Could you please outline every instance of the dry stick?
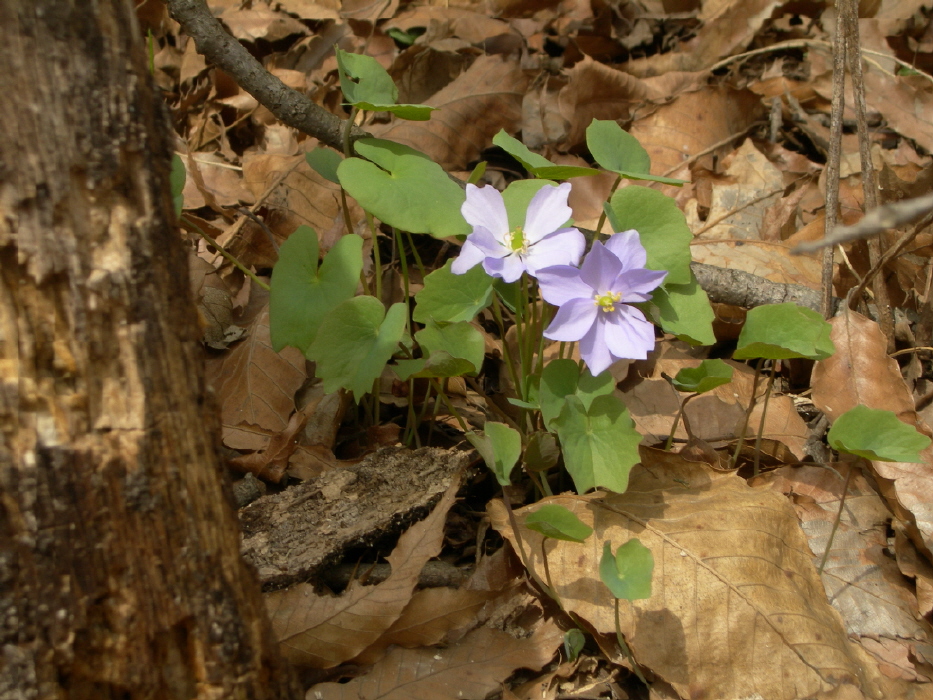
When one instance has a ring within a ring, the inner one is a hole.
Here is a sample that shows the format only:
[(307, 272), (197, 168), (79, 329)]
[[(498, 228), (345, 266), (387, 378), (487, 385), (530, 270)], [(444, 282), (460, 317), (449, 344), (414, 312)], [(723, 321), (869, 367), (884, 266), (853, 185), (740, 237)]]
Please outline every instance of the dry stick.
[[(846, 32), (847, 57), (853, 90), (862, 174), (862, 185), (864, 196), (864, 210), (870, 211), (878, 207), (878, 193), (874, 168), (872, 163), (867, 125), (865, 91), (861, 60), (858, 20), (858, 7), (857, 0), (842, 0), (844, 21)], [(889, 353), (894, 349), (894, 321), (887, 287), (883, 276), (875, 275), (872, 282), (879, 325), (887, 340)], [(873, 267), (881, 265), (882, 253), (880, 238), (874, 237), (868, 240), (869, 258)]]
[(905, 233), (894, 247), (889, 249), (881, 258), (869, 271), (854, 289), (850, 293), (853, 298), (859, 298), (865, 287), (889, 261), (896, 257), (930, 222), (931, 217), (929, 215), (915, 226), (913, 231)]
[[(171, 16), (180, 23), (186, 34), (194, 39), (197, 49), (207, 60), (223, 69), (245, 90), (271, 111), (283, 123), (318, 139), (323, 143), (339, 151), (343, 150), (342, 134), (344, 121), (315, 103), (305, 95), (287, 86), (263, 67), (238, 40), (225, 31), (221, 24), (212, 14), (203, 0), (165, 0)], [(353, 139), (369, 135), (354, 127)]]
[[(826, 208), (825, 219), (825, 235), (831, 234), (837, 223), (843, 115), (845, 101), (844, 92), (844, 83), (846, 44), (846, 35), (840, 6), (844, 0), (837, 0), (836, 6), (837, 18), (833, 54), (832, 98), (829, 155), (825, 171)], [(828, 248), (823, 251), (821, 284), (823, 296), (821, 310), (824, 318), (830, 319), (832, 306), (833, 248)]]
[(825, 565), (827, 562), (833, 540), (841, 520), (841, 518), (850, 481), (855, 468), (854, 463), (850, 465), (843, 487), (838, 510), (818, 569), (818, 573), (822, 575)]

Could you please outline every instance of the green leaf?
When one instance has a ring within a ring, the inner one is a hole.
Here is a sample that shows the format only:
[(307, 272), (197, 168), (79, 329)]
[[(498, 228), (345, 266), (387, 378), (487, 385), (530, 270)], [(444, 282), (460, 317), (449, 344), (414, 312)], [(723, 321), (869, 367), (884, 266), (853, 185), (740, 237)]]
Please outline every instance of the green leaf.
[(324, 319), (320, 326), (320, 330), (308, 353), (309, 358), (317, 362), (316, 375), (323, 380), (323, 393), (330, 393), (342, 388), (351, 391), (357, 400), (363, 395), (372, 390), (374, 381), (378, 378), (397, 347), (404, 333), (407, 321), (407, 306), (402, 303), (392, 304), (387, 313), (381, 302), (370, 296), (359, 296), (339, 304)]
[(424, 358), (408, 360), (397, 360), (393, 369), (402, 381), (406, 381), (413, 376), (421, 378), (432, 377), (442, 378), (447, 377), (457, 377), (476, 372), (472, 363), (460, 358), (455, 358), (446, 352), (438, 351), (429, 358)]
[(574, 395), (581, 399), (584, 409), (588, 409), (595, 397), (612, 393), (615, 388), (615, 381), (610, 372), (606, 371), (594, 378), (588, 369), (584, 369), (582, 376), (576, 362), (568, 359), (560, 359), (549, 362), (543, 369), (539, 386), (538, 398), (545, 426), (550, 430), (554, 430), (554, 422), (561, 413), (567, 396)]
[(656, 270), (668, 270), (665, 285), (689, 284), (693, 279), (690, 267), (691, 258), (690, 243), (693, 237), (683, 214), (673, 199), (657, 190), (642, 186), (630, 185), (615, 192), (611, 198), (610, 205), (614, 215), (612, 221), (615, 233), (635, 228), (640, 235), (640, 239), (647, 252), (647, 267)]
[(386, 140), (366, 138), (354, 142), (356, 152), (364, 158), (347, 158), (339, 165), (337, 172), (341, 185), (364, 209), (391, 226), (414, 233), (427, 233), (439, 238), (468, 234), (472, 230), (459, 211), (465, 200), (465, 192), (447, 176), (443, 169), (424, 154), (407, 146)]
[(733, 355), (734, 359), (764, 358), (769, 359), (803, 358), (823, 361), (835, 352), (835, 346), (830, 338), (831, 326), (820, 314), (810, 309), (789, 302), (757, 307), (749, 311), (738, 340), (737, 348)]
[(679, 391), (701, 394), (731, 382), (733, 375), (733, 367), (718, 359), (706, 359), (697, 368), (682, 368), (672, 380), (674, 387)]
[(528, 471), (541, 472), (546, 471), (555, 466), (560, 456), (560, 451), (554, 435), (548, 432), (534, 432), (529, 438), (523, 457), (523, 464)]
[(592, 168), (576, 166), (564, 166), (555, 164), (542, 156), (531, 151), (521, 142), (507, 134), (503, 129), (491, 139), (493, 144), (500, 147), (521, 163), (529, 173), (538, 178), (566, 179), (574, 177), (596, 175), (599, 171)]
[(372, 57), (360, 54), (349, 53), (337, 48), (336, 53), (341, 89), (347, 102), (361, 109), (372, 111), (389, 111), (404, 119), (425, 121), (436, 108), (424, 105), (397, 105), (398, 91), (387, 71)]
[(427, 357), (432, 357), (438, 352), (445, 352), (452, 357), (467, 361), (471, 368), (465, 372), (474, 374), (479, 371), (485, 356), (485, 342), (481, 333), (472, 325), (468, 322), (464, 321), (453, 323), (436, 321), (432, 318), (427, 321), (425, 328), (415, 333), (415, 337)]
[(319, 147), (305, 154), (306, 161), (313, 170), (326, 179), (336, 184), (340, 184), (337, 174), (337, 168), (344, 158), (341, 154), (329, 148)]
[(281, 246), (271, 281), (270, 310), (270, 330), (273, 349), (277, 352), (286, 345), (294, 346), (306, 355), (317, 334), (322, 321), (331, 309), (354, 296), (358, 285), (362, 268), (362, 238), (353, 234), (341, 237), (326, 255), (323, 262), (318, 266), (319, 246), (316, 232), (308, 226), (299, 226)]
[(452, 261), (447, 261), (443, 267), (429, 274), (424, 280), (424, 288), (415, 294), (416, 306), (412, 315), (415, 321), (426, 324), (430, 319), (439, 322), (471, 321), (478, 312), (487, 307), (492, 302), (493, 278), (486, 274), (480, 264), (460, 276), (451, 272)]
[(647, 304), (648, 308), (653, 305), (657, 311), (657, 321), (664, 331), (672, 334), (682, 341), (695, 345), (713, 345), (716, 340), (712, 326), (715, 316), (706, 293), (699, 285), (691, 270), (691, 281), (686, 284), (666, 284), (652, 293), (652, 300)]
[(480, 161), (474, 168), (467, 181), (467, 184), (471, 184), (476, 185), (482, 178), (486, 171), (487, 161)]
[(186, 181), (186, 172), (184, 163), (178, 154), (174, 154), (172, 158), (172, 166), (170, 176), (170, 187), (175, 215), (177, 218), (181, 214), (184, 200), (183, 196), (183, 192)]
[(638, 448), (641, 439), (624, 404), (614, 395), (595, 396), (587, 410), (579, 396), (571, 395), (566, 397), (560, 416), (554, 420), (562, 447), (565, 465), (574, 481), (578, 493), (582, 493), (599, 486), (622, 494), (627, 488), (630, 469), (640, 460)]
[(571, 628), (564, 633), (564, 650), (568, 660), (572, 663), (576, 661), (585, 644), (585, 635), (579, 628)]
[(914, 427), (903, 422), (891, 411), (869, 408), (863, 405), (858, 405), (837, 418), (827, 436), (828, 443), (835, 450), (863, 457), (872, 460), (921, 463), (922, 459), (919, 453), (931, 444), (931, 438), (917, 431)]
[(615, 555), (612, 555), (610, 542), (605, 542), (599, 568), (601, 580), (610, 590), (615, 598), (631, 601), (650, 598), (651, 594), (654, 561), (652, 552), (642, 544), (636, 537), (619, 547)]
[(499, 484), (505, 486), (511, 484), (509, 476), (521, 454), (521, 434), (505, 424), (486, 421), (482, 435), (471, 431), (466, 433), (467, 438), (483, 458), (489, 468), (495, 475)]
[(587, 146), (596, 162), (605, 169), (616, 173), (627, 179), (651, 181), (680, 186), (686, 183), (682, 180), (650, 175), (650, 156), (635, 137), (625, 131), (614, 121), (593, 119), (586, 131)]
[(581, 543), (587, 539), (593, 532), (592, 528), (581, 521), (575, 514), (565, 507), (557, 504), (546, 504), (526, 516), (524, 523), (527, 528), (540, 533), (550, 538), (566, 541)]

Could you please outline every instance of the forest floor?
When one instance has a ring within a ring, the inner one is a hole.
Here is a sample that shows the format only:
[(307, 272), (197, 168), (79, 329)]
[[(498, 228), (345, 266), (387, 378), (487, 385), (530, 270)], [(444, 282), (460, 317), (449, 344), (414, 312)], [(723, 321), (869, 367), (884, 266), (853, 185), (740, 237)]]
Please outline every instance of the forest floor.
[[(522, 698), (933, 698), (933, 450), (918, 464), (840, 458), (823, 441), (828, 423), (856, 403), (890, 410), (928, 435), (933, 424), (933, 312), (930, 305), (933, 241), (929, 219), (878, 235), (882, 251), (895, 251), (878, 276), (896, 312), (886, 337), (871, 302), (832, 319), (836, 355), (826, 361), (788, 360), (777, 371), (766, 414), (755, 405), (748, 421), (760, 444), (737, 434), (764, 390), (751, 364), (730, 360), (747, 309), (714, 301), (716, 345), (696, 349), (671, 336), (662, 336), (648, 360), (613, 365), (619, 395), (644, 438), (627, 493), (576, 495), (554, 474), (554, 497), (539, 501), (530, 482), (508, 494), (518, 520), (545, 502), (562, 503), (598, 532), (591, 544), (547, 540), (523, 526), (518, 540), (495, 479), (476, 456), (445, 404), (386, 370), (378, 400), (359, 410), (344, 391), (325, 394), (310, 362), (294, 347), (274, 353), (269, 333), (269, 295), (198, 234), (204, 232), (261, 279), (269, 279), (281, 245), (301, 224), (313, 227), (325, 252), (347, 231), (340, 187), (311, 169), (306, 158), (320, 143), (283, 124), (224, 72), (208, 64), (158, 0), (146, 0), (138, 7), (187, 175), (180, 232), (190, 246), (191, 279), (205, 331), (209, 375), (222, 411), (223, 443), (236, 478), (246, 556), (257, 566), (284, 654), (301, 670), (311, 698)], [(820, 291), (821, 253), (791, 254), (793, 247), (824, 236), (833, 80), (834, 11), (821, 2), (760, 0), (504, 0), (470, 1), (208, 0), (214, 15), (279, 79), (345, 119), (333, 47), (374, 57), (394, 78), (401, 102), (438, 107), (429, 121), (407, 122), (367, 113), (362, 129), (420, 150), (461, 181), (485, 161), (484, 182), (500, 189), (526, 175), (521, 164), (491, 141), (501, 129), (557, 165), (593, 166), (584, 133), (593, 119), (614, 120), (638, 139), (651, 156), (651, 173), (686, 180), (685, 186), (652, 185), (675, 199), (693, 234), (694, 261)], [(872, 163), (882, 204), (927, 195), (933, 182), (933, 11), (919, 0), (868, 0), (859, 21)], [(452, 404), (474, 430), (510, 407), (501, 336), (479, 318), (487, 353), (480, 377), (447, 385)], [(617, 609), (598, 572), (603, 540), (636, 536), (654, 552), (652, 596)], [(839, 184), (839, 224), (856, 224), (864, 214), (863, 176), (851, 90), (847, 87)], [(726, 358), (735, 369), (732, 381), (689, 402), (671, 452), (662, 449), (683, 401), (666, 378), (709, 357)], [(572, 178), (574, 225), (596, 230), (616, 174)], [(843, 299), (873, 267), (864, 240), (835, 248), (832, 293)], [(406, 301), (391, 230), (377, 230), (384, 302)], [(416, 245), (426, 274), (457, 254), (460, 242), (419, 236)], [(374, 278), (373, 236), (360, 207), (350, 199), (347, 209)], [(423, 273), (412, 266), (407, 292), (423, 289)], [(560, 605), (542, 593), (543, 581), (560, 594)], [(421, 416), (418, 431), (405, 430), (411, 413)], [(733, 470), (730, 455), (742, 441), (742, 457)]]

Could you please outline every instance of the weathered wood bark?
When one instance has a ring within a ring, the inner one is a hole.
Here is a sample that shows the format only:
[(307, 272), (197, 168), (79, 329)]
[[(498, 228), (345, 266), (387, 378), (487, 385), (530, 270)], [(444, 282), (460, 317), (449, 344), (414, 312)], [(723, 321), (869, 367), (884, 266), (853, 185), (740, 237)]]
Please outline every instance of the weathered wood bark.
[(206, 396), (195, 316), (188, 298), (186, 259), (170, 224), (171, 204), (167, 189), (170, 141), (159, 98), (150, 82), (132, 1), (0, 0), (0, 487), (0, 698), (265, 698), (293, 696), (294, 686), (271, 638), (256, 580), (240, 559), (237, 524), (215, 450), (218, 422)]

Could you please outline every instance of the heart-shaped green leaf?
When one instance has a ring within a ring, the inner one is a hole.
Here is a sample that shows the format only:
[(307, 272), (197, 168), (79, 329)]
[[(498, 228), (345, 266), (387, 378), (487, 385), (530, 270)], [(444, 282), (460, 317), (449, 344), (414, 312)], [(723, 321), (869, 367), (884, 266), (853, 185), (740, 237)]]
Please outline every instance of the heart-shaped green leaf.
[(416, 305), (413, 314), (414, 321), (427, 324), (431, 319), (437, 322), (448, 322), (469, 321), (492, 302), (493, 280), (479, 264), (462, 275), (451, 273), (451, 260), (444, 265), (424, 278), (424, 287), (415, 295)]
[(494, 473), (499, 484), (505, 486), (510, 484), (510, 474), (521, 454), (521, 434), (505, 424), (487, 421), (484, 426), (484, 433), (466, 432), (466, 437), (480, 454), (486, 463), (488, 468)]
[(591, 154), (598, 164), (607, 170), (614, 172), (627, 179), (651, 181), (680, 186), (686, 183), (682, 180), (650, 174), (650, 156), (635, 137), (626, 132), (614, 121), (594, 119), (586, 129), (586, 141)]
[(525, 526), (550, 538), (581, 543), (587, 539), (593, 532), (593, 528), (582, 522), (575, 514), (565, 507), (558, 504), (545, 504), (525, 517)]
[(684, 368), (679, 371), (672, 381), (674, 387), (679, 391), (701, 394), (728, 383), (733, 379), (733, 367), (718, 359), (708, 359), (702, 361), (700, 365), (695, 368)]
[(436, 108), (424, 105), (397, 105), (398, 91), (387, 71), (372, 57), (360, 54), (349, 53), (337, 48), (336, 53), (341, 89), (347, 102), (361, 109), (372, 111), (389, 111), (404, 119), (413, 120), (427, 120)]
[(356, 399), (371, 391), (375, 380), (379, 377), (403, 336), (407, 321), (407, 305), (400, 303), (392, 304), (387, 313), (381, 302), (371, 296), (359, 296), (339, 304), (324, 318), (317, 336), (308, 353), (309, 358), (317, 363), (316, 375), (323, 380), (323, 391), (328, 394), (341, 388), (351, 391)]
[(869, 408), (863, 405), (858, 405), (837, 418), (826, 437), (830, 446), (838, 451), (856, 455), (872, 460), (921, 463), (923, 458), (918, 454), (930, 445), (931, 439), (911, 426), (903, 422), (891, 411)]
[(600, 172), (593, 168), (577, 166), (565, 166), (552, 163), (544, 157), (529, 150), (526, 146), (516, 139), (508, 135), (503, 129), (493, 137), (493, 144), (500, 147), (520, 162), (531, 175), (538, 178), (553, 179), (557, 180), (583, 176), (595, 175)]
[(627, 410), (622, 401), (612, 394), (594, 397), (588, 410), (579, 396), (567, 395), (561, 415), (554, 420), (563, 450), (565, 466), (573, 479), (577, 490), (581, 494), (592, 488), (599, 487), (622, 493), (627, 489), (630, 469), (640, 460), (638, 446), (642, 438), (636, 430)]
[(447, 176), (443, 169), (424, 154), (407, 146), (387, 140), (365, 138), (355, 142), (354, 147), (361, 158), (347, 158), (339, 165), (337, 172), (341, 185), (364, 209), (391, 226), (414, 233), (426, 233), (439, 238), (468, 234), (472, 230), (459, 211), (465, 200), (465, 192)]
[(734, 359), (748, 359), (752, 358), (781, 359), (800, 358), (818, 360), (826, 359), (835, 352), (835, 346), (830, 338), (831, 326), (820, 314), (810, 309), (789, 302), (757, 307), (749, 311), (739, 337), (736, 350), (733, 354)]
[(270, 330), (273, 349), (277, 352), (287, 344), (297, 348), (307, 355), (323, 319), (335, 306), (353, 297), (358, 286), (362, 267), (362, 239), (354, 234), (341, 237), (318, 266), (319, 252), (317, 233), (309, 226), (300, 226), (281, 246), (271, 280), (270, 309)]
[(654, 564), (653, 553), (637, 539), (633, 538), (621, 545), (613, 557), (610, 542), (605, 542), (599, 568), (600, 578), (616, 598), (631, 601), (650, 598)]

